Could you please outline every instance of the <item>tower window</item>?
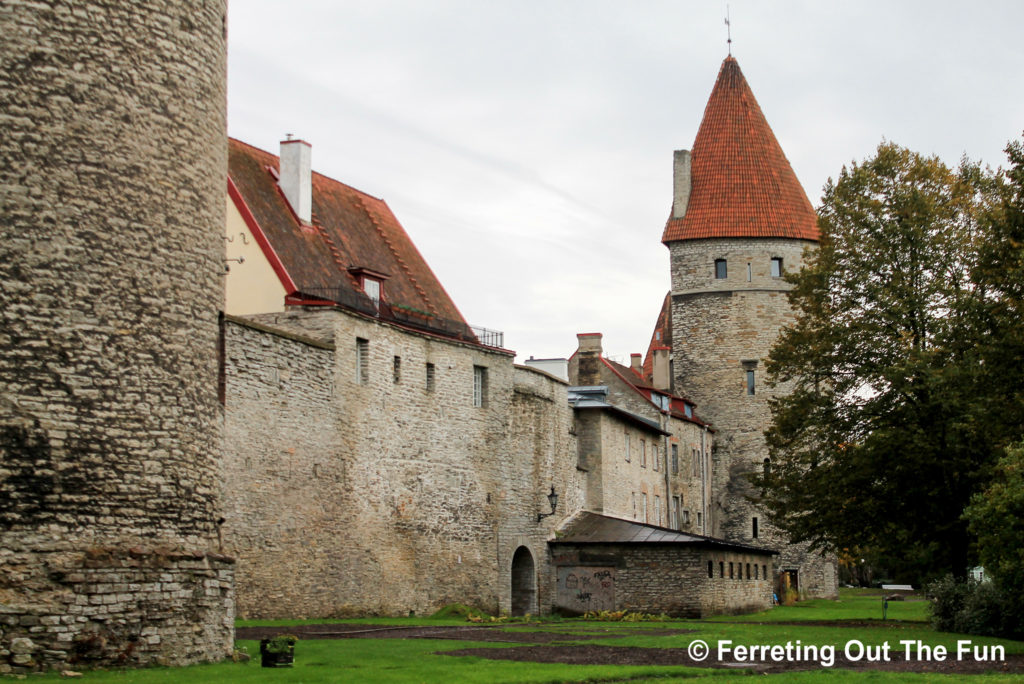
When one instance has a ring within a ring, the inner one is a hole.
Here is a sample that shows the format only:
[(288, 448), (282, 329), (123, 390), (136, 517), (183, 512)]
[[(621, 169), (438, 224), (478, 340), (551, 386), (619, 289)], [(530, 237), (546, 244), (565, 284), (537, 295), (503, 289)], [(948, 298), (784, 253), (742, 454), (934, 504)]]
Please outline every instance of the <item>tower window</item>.
[(755, 395), (755, 370), (746, 370), (746, 395)]
[(473, 396), (473, 405), (476, 407), (486, 407), (488, 402), (488, 385), (487, 368), (480, 366), (473, 366), (474, 375)]
[(752, 521), (752, 538), (757, 539), (759, 535), (758, 522), (758, 518), (753, 516)]
[(715, 279), (723, 279), (727, 278), (727, 261), (724, 259), (716, 259), (714, 263), (715, 263)]
[(425, 388), (427, 392), (433, 392), (435, 389), (435, 364), (427, 362), (426, 367)]
[(747, 264), (747, 281), (750, 282), (752, 281), (752, 265), (749, 261)]
[(368, 373), (369, 367), (369, 341), (362, 338), (356, 338), (356, 356), (355, 379), (358, 384), (367, 384), (369, 379)]
[(776, 257), (771, 259), (771, 277), (778, 278), (782, 276), (782, 265), (783, 261), (781, 257)]
[(397, 356), (393, 356), (393, 381), (396, 385), (401, 382), (401, 357)]

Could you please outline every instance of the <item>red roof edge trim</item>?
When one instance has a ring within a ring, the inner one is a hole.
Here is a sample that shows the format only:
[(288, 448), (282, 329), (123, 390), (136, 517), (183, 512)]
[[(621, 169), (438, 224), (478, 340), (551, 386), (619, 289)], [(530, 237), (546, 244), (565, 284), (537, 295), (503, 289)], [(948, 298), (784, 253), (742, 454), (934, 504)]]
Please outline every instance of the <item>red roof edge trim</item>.
[(267, 260), (278, 277), (285, 290), (287, 295), (295, 293), (298, 289), (289, 275), (280, 259), (272, 247), (230, 176), (228, 176), (228, 191), (229, 195)]

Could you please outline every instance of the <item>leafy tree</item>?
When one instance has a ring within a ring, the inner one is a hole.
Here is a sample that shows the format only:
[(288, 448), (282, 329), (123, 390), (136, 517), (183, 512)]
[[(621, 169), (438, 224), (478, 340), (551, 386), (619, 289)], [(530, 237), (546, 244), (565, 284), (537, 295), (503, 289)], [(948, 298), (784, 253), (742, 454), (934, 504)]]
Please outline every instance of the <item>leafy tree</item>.
[(1016, 636), (1024, 632), (1024, 442), (1008, 448), (997, 464), (995, 476), (986, 489), (973, 497), (965, 515), (970, 525), (970, 529), (977, 537), (979, 560), (995, 581), (995, 585), (1006, 600), (1005, 613), (1015, 617), (1011, 622), (1016, 624)]
[(766, 366), (780, 393), (770, 402), (774, 420), (766, 435), (773, 467), (755, 479), (776, 522), (797, 541), (810, 541), (817, 547), (870, 549), (890, 568), (911, 579), (950, 571), (963, 576), (972, 554), (971, 539), (962, 513), (972, 493), (986, 480), (997, 449), (1005, 443), (1010, 417), (991, 415), (994, 401), (982, 338), (1003, 316), (993, 310), (990, 288), (980, 277), (1002, 194), (1001, 176), (965, 161), (956, 170), (890, 143), (881, 144), (872, 158), (843, 169), (837, 181), (827, 183), (818, 222), (823, 237), (802, 271), (789, 276), (797, 321), (780, 335)]

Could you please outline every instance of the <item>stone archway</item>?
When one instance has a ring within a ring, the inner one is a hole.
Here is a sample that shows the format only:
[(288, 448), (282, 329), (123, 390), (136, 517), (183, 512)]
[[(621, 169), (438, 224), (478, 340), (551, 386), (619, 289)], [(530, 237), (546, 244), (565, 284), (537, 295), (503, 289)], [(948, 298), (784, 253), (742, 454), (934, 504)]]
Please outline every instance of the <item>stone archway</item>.
[(511, 568), (511, 615), (520, 616), (527, 614), (537, 614), (537, 594), (535, 564), (531, 552), (524, 546), (519, 546), (513, 556)]

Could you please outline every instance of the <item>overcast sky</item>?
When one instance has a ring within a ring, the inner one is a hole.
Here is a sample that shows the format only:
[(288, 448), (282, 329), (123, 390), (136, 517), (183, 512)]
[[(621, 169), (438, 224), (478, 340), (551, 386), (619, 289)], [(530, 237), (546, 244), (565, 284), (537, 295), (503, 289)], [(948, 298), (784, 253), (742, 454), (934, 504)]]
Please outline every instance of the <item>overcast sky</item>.
[[(690, 148), (726, 51), (725, 1), (401, 0), (231, 0), (229, 8), (229, 134), (274, 153), (287, 132), (312, 143), (313, 169), (387, 201), (469, 323), (505, 331), (505, 346), (518, 352), (518, 359), (568, 356), (575, 350), (577, 332), (603, 332), (605, 353), (628, 363), (629, 352), (645, 352), (662, 299), (670, 287), (667, 250), (659, 241), (672, 201), (672, 150)], [(813, 205), (819, 205), (822, 185), (848, 162), (866, 158), (884, 138), (955, 165), (963, 154), (995, 167), (1005, 164), (1004, 145), (1024, 132), (1024, 1), (730, 1), (733, 53)]]

